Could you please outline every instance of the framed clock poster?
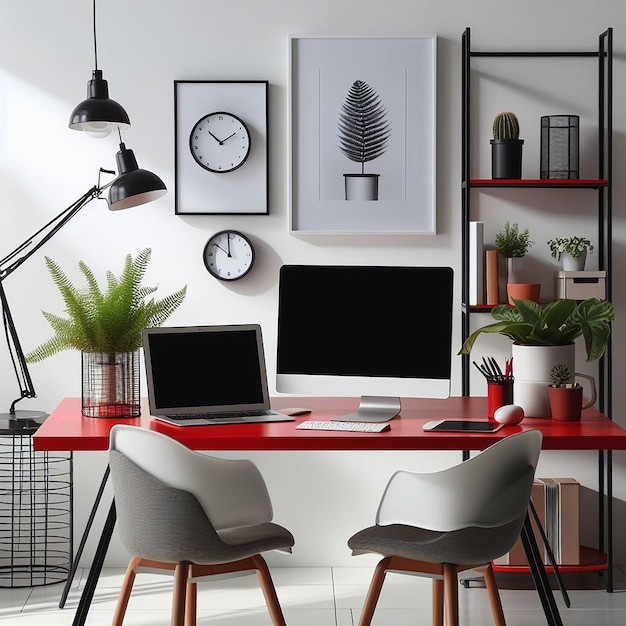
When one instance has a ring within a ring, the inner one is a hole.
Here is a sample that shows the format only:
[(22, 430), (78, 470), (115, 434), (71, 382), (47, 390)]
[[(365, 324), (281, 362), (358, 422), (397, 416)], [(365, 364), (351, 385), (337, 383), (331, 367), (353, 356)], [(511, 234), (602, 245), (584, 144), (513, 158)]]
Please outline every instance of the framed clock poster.
[(269, 214), (268, 157), (268, 81), (204, 81), (174, 81), (175, 130), (175, 214)]

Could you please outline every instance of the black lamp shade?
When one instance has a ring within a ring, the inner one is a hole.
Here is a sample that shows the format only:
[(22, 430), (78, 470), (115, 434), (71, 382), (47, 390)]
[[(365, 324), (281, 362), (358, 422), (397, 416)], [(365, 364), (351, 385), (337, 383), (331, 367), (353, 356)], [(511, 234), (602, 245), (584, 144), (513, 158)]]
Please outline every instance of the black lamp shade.
[(108, 85), (106, 80), (102, 78), (102, 70), (94, 70), (87, 89), (87, 99), (78, 104), (71, 115), (69, 125), (71, 129), (89, 132), (97, 135), (104, 136), (110, 133), (114, 127), (126, 128), (130, 126), (130, 121), (128, 115), (122, 106), (108, 97)]
[(112, 184), (109, 190), (109, 210), (119, 210), (133, 207), (153, 201), (164, 195), (167, 191), (165, 184), (157, 175), (147, 170), (139, 168), (136, 159), (132, 150), (126, 148), (122, 141), (116, 157), (119, 175)]

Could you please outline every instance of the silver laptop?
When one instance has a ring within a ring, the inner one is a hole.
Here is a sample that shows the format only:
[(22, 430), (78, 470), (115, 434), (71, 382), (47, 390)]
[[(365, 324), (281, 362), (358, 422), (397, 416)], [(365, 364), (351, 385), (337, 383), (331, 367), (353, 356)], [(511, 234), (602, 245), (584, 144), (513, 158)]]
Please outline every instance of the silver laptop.
[(288, 421), (295, 419), (270, 409), (264, 351), (260, 326), (255, 324), (239, 325), (146, 328), (142, 331), (150, 412), (157, 419), (183, 426)]

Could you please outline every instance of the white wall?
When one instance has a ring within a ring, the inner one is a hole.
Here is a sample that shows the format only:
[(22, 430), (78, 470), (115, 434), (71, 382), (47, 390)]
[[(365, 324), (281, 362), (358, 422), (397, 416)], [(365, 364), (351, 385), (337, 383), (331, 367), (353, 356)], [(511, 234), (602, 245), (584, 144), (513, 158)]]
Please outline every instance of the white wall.
[[(98, 60), (112, 94), (129, 112), (133, 125), (123, 138), (142, 166), (160, 174), (171, 192), (158, 202), (118, 214), (108, 213), (104, 203), (93, 203), (4, 284), (26, 351), (51, 334), (40, 309), (62, 312), (62, 303), (44, 268), (44, 253), (71, 271), (82, 258), (101, 276), (107, 268), (119, 272), (124, 254), (150, 246), (154, 254), (146, 281), (167, 293), (186, 283), (190, 289), (184, 306), (169, 320), (172, 325), (259, 321), (265, 334), (270, 380), (274, 371), (277, 272), (281, 263), (331, 263), (450, 264), (460, 273), (460, 136), (461, 32), (470, 25), (476, 49), (596, 49), (598, 35), (611, 25), (615, 34), (614, 237), (614, 280), (617, 317), (614, 327), (615, 419), (625, 425), (622, 378), (625, 311), (622, 290), (626, 232), (623, 220), (626, 116), (623, 112), (626, 41), (621, 27), (626, 11), (619, 0), (596, 3), (573, 0), (536, 1), (514, 4), (491, 1), (361, 0), (292, 0), (217, 2), (210, 0), (101, 0), (98, 6)], [(437, 236), (291, 236), (288, 231), (288, 35), (438, 35)], [(0, 2), (0, 204), (1, 208), (0, 251), (9, 251), (95, 183), (99, 167), (114, 169), (115, 139), (93, 140), (66, 128), (71, 110), (84, 97), (93, 66), (91, 2), (78, 0), (13, 2)], [(270, 81), (270, 216), (174, 216), (173, 80), (177, 79), (265, 79)], [(442, 467), (460, 459), (457, 453), (261, 453), (253, 455), (267, 476), (276, 506), (276, 518), (293, 529), (298, 541), (293, 557), (278, 557), (280, 564), (353, 563), (344, 542), (352, 532), (371, 520), (383, 483), (395, 466)], [(577, 111), (590, 125), (597, 87), (591, 73), (549, 65), (492, 67), (480, 81), (486, 98), (474, 137), (481, 175), (488, 177), (488, 122), (503, 107), (518, 112), (526, 142), (525, 167), (538, 169), (539, 115)], [(550, 291), (552, 267), (545, 241), (565, 227), (565, 221), (593, 215), (595, 196), (574, 197), (558, 191), (553, 195), (492, 194), (485, 201), (489, 235), (507, 218), (528, 226), (536, 243), (529, 257)], [(213, 280), (204, 269), (201, 253), (210, 234), (229, 226), (250, 234), (258, 251), (255, 269), (245, 280), (229, 285)], [(40, 397), (22, 403), (22, 407), (52, 410), (63, 396), (80, 395), (79, 353), (67, 352), (30, 368)], [(76, 528), (82, 530), (106, 461), (103, 454), (77, 453), (75, 478)], [(595, 453), (545, 453), (539, 474), (575, 475), (592, 501), (597, 482)], [(14, 377), (3, 340), (0, 344), (0, 407), (7, 407), (15, 396)], [(626, 456), (614, 455), (616, 511), (623, 523), (626, 494)], [(122, 564), (127, 558), (116, 539), (109, 562)], [(454, 393), (460, 393), (460, 360), (454, 356)], [(585, 527), (593, 537), (594, 506), (586, 507)], [(617, 545), (616, 560), (626, 564), (626, 547)], [(455, 345), (459, 345), (459, 313), (455, 319)]]

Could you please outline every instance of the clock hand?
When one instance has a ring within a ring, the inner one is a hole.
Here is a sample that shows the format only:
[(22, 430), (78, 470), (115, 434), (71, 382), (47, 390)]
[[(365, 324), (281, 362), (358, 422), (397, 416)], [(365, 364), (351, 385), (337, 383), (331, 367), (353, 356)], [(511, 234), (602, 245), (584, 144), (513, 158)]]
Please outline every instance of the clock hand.
[(219, 145), (223, 145), (223, 141), (219, 140), (211, 131), (208, 131), (208, 134), (216, 140), (219, 144)]
[(227, 253), (228, 257), (231, 257), (230, 243), (230, 239), (231, 239), (230, 235), (227, 235), (228, 251)]
[(221, 142), (222, 144), (226, 142), (229, 139), (236, 135), (236, 133), (233, 133), (227, 137)]
[(222, 248), (219, 244), (216, 243), (212, 244), (230, 257), (231, 256), (229, 250), (228, 252)]

